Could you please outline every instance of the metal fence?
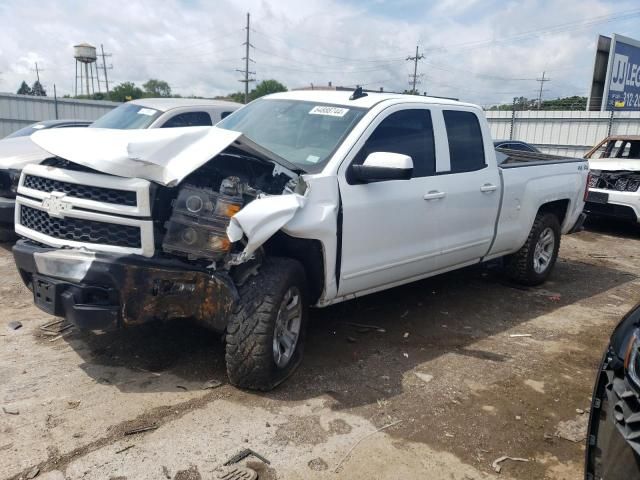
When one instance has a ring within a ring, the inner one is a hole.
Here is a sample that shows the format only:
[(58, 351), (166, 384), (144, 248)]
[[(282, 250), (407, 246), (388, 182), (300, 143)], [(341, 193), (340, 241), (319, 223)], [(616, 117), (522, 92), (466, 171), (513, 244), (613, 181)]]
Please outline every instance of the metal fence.
[(597, 143), (609, 135), (640, 135), (640, 112), (616, 111), (607, 112), (591, 111), (513, 110), (494, 110), (485, 112), (490, 125), (492, 136), (496, 139), (508, 139), (524, 141), (536, 146), (545, 153), (574, 157), (581, 157)]
[(6, 93), (0, 93), (0, 138), (28, 125), (42, 120), (61, 119), (71, 119), (94, 120), (121, 104), (115, 102), (87, 100), (80, 100), (63, 98), (39, 97)]

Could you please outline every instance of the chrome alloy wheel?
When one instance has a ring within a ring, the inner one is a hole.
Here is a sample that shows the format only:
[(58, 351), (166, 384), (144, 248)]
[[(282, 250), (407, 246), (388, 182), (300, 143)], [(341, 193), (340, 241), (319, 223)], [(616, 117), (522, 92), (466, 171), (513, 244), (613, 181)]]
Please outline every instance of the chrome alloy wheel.
[(549, 266), (552, 259), (556, 241), (554, 232), (551, 228), (547, 227), (541, 233), (534, 250), (533, 259), (533, 266), (536, 273), (541, 274), (545, 272)]
[(291, 286), (284, 295), (277, 314), (273, 339), (273, 354), (274, 360), (278, 368), (285, 368), (290, 361), (296, 349), (300, 332), (302, 321), (302, 303), (300, 291), (297, 287)]

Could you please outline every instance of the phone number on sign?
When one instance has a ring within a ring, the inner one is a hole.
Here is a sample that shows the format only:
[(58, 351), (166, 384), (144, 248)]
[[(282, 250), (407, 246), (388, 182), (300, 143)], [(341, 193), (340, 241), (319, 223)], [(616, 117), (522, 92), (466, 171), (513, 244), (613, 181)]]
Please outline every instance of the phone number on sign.
[(624, 107), (628, 108), (631, 107), (640, 108), (640, 94), (636, 93), (626, 93), (625, 91), (624, 96)]

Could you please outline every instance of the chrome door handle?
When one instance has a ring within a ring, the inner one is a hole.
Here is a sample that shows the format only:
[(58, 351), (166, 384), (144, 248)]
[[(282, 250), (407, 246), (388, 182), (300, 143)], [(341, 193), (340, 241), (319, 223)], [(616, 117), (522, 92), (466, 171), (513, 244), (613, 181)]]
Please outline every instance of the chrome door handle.
[(492, 184), (487, 183), (480, 187), (480, 191), (484, 193), (496, 191), (497, 190), (497, 186)]
[(428, 193), (423, 196), (424, 200), (430, 201), (431, 200), (435, 200), (444, 198), (447, 194), (445, 192), (435, 191), (429, 191)]

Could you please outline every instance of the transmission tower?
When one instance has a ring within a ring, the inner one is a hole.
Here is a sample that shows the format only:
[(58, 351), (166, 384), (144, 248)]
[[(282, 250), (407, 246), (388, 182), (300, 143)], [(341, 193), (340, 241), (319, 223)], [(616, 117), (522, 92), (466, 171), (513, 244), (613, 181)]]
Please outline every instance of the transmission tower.
[(244, 78), (239, 80), (241, 82), (245, 84), (244, 101), (245, 104), (248, 103), (249, 93), (249, 83), (255, 81), (255, 79), (250, 77), (250, 75), (255, 75), (255, 72), (249, 71), (249, 63), (254, 62), (250, 57), (250, 47), (254, 47), (250, 42), (250, 13), (247, 13), (246, 32), (246, 41), (242, 44), (246, 47), (245, 50), (245, 57), (241, 58), (245, 61), (245, 68), (242, 70), (237, 69), (236, 71), (244, 74)]

